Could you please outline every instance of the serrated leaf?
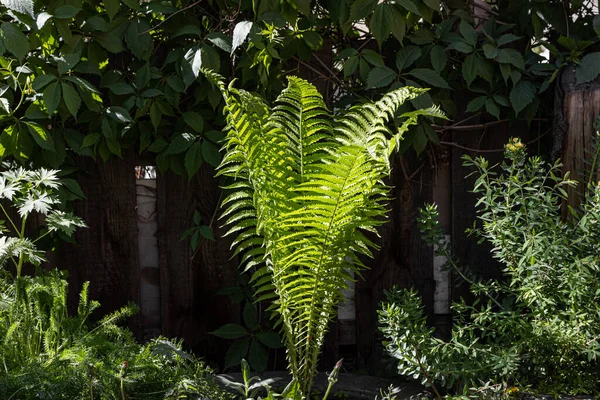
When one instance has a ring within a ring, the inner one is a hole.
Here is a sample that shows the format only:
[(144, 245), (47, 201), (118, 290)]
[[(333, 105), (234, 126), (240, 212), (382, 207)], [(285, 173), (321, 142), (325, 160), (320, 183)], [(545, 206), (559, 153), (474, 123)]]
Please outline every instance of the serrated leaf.
[(167, 149), (165, 153), (170, 155), (174, 154), (178, 154), (188, 150), (197, 138), (193, 134), (187, 133), (181, 133), (174, 136)]
[(350, 57), (345, 61), (343, 65), (344, 73), (344, 77), (346, 77), (350, 76), (355, 73), (358, 67), (360, 59), (358, 55), (355, 55)]
[(212, 32), (206, 35), (206, 39), (222, 50), (228, 53), (232, 53), (232, 42), (230, 38), (221, 32)]
[(101, 137), (100, 133), (90, 133), (84, 137), (81, 147), (83, 148), (93, 146), (99, 143), (101, 138)]
[(510, 78), (511, 66), (508, 64), (500, 64), (500, 68), (501, 74), (506, 85), (507, 83), (508, 85), (508, 79)]
[(141, 11), (140, 3), (139, 0), (123, 0), (121, 1), (131, 9), (137, 11)]
[(364, 19), (371, 14), (378, 4), (378, 0), (357, 0), (352, 3), (350, 10), (350, 14), (349, 21), (356, 21)]
[(600, 37), (600, 15), (596, 15), (593, 19), (593, 28), (597, 36)]
[(120, 7), (120, 0), (103, 0), (107, 15), (108, 15), (111, 22), (118, 12)]
[(37, 144), (42, 148), (49, 151), (54, 152), (55, 150), (54, 143), (48, 131), (41, 125), (30, 121), (26, 121), (25, 123), (32, 137)]
[(313, 50), (317, 50), (321, 48), (323, 44), (323, 39), (320, 34), (315, 31), (307, 31), (302, 34), (302, 38), (307, 45)]
[(421, 57), (422, 53), (419, 47), (409, 45), (399, 50), (396, 55), (396, 66), (401, 73), (405, 69), (411, 66), (415, 61)]
[(128, 47), (137, 58), (143, 60), (148, 60), (152, 54), (153, 46), (153, 40), (149, 32), (151, 28), (150, 24), (144, 20), (140, 19), (136, 19), (131, 21), (126, 33), (125, 38)]
[(166, 142), (163, 138), (159, 137), (148, 147), (148, 151), (155, 153), (161, 152), (162, 151), (168, 147), (168, 142)]
[(392, 6), (388, 8), (391, 12), (391, 22), (390, 24), (392, 33), (396, 39), (401, 43), (404, 39), (406, 31), (406, 20), (405, 16), (399, 8), (398, 6)]
[(45, 26), (46, 22), (52, 18), (52, 15), (46, 12), (42, 12), (37, 15), (36, 20), (36, 26), (38, 30), (40, 30)]
[(260, 332), (255, 335), (258, 340), (262, 343), (269, 348), (276, 349), (283, 347), (283, 342), (282, 344), (281, 337), (276, 332), (269, 331), (265, 332)]
[(62, 92), (61, 87), (58, 82), (51, 82), (46, 88), (43, 92), (43, 96), (42, 97), (46, 106), (49, 115), (52, 115), (57, 108), (60, 102), (62, 96)]
[(297, 11), (302, 14), (306, 16), (309, 16), (310, 12), (310, 0), (290, 0), (290, 2)]
[(183, 82), (179, 77), (175, 75), (172, 75), (167, 78), (167, 82), (168, 86), (176, 92), (180, 93), (184, 93), (185, 91), (185, 86)]
[(456, 50), (462, 53), (468, 54), (473, 52), (473, 46), (463, 41), (459, 40), (449, 44), (449, 45), (446, 50)]
[(195, 112), (186, 112), (182, 114), (185, 123), (190, 127), (196, 132), (198, 133), (202, 133), (204, 129), (204, 120), (201, 115)]
[(497, 95), (493, 95), (494, 101), (500, 105), (506, 107), (507, 107), (510, 105), (508, 100), (505, 96), (496, 94)]
[(224, 132), (215, 130), (211, 130), (203, 133), (203, 136), (214, 143), (217, 144), (221, 143), (226, 136)]
[(384, 67), (385, 63), (381, 55), (378, 53), (370, 49), (365, 49), (361, 54), (362, 57), (368, 62), (372, 65), (378, 67)]
[(447, 82), (441, 77), (439, 73), (431, 69), (420, 68), (416, 68), (409, 71), (407, 74), (425, 82), (430, 85), (441, 88), (446, 89), (451, 89)]
[(439, 11), (440, 9), (440, 1), (438, 0), (423, 0), (424, 3), (430, 8), (435, 11)]
[(388, 38), (391, 32), (392, 18), (392, 14), (389, 5), (385, 3), (381, 3), (376, 7), (374, 12), (369, 22), (369, 29), (375, 38), (381, 48), (381, 46), (384, 40)]
[(253, 331), (257, 329), (259, 324), (258, 313), (255, 305), (247, 301), (243, 310), (243, 317), (244, 323), (249, 330)]
[(253, 23), (250, 21), (244, 21), (237, 23), (235, 27), (234, 27), (232, 43), (231, 49), (231, 53), (233, 53), (246, 39), (252, 27)]
[(73, 117), (76, 117), (80, 106), (81, 106), (81, 99), (79, 95), (76, 90), (70, 83), (62, 82), (61, 85), (62, 86), (63, 98), (67, 107), (67, 108)]
[(108, 89), (112, 92), (117, 95), (125, 95), (134, 93), (135, 91), (133, 87), (127, 84), (122, 82), (117, 82), (119, 83), (115, 83), (108, 86)]
[(58, 7), (55, 11), (54, 16), (55, 18), (64, 19), (70, 19), (76, 16), (81, 10), (81, 8), (70, 5), (67, 5), (69, 4)]
[(184, 56), (184, 58), (189, 65), (193, 74), (196, 79), (199, 75), (202, 65), (202, 57), (200, 48), (196, 46), (188, 50)]
[(411, 0), (396, 0), (396, 3), (403, 7), (407, 11), (419, 16), (421, 16), (420, 10), (419, 9), (415, 3)]
[(50, 83), (56, 80), (57, 78), (56, 76), (49, 74), (44, 74), (46, 75), (42, 75), (36, 76), (32, 84), (32, 88), (36, 91), (40, 91), (42, 89)]
[(253, 370), (258, 372), (262, 372), (266, 369), (267, 361), (267, 351), (263, 345), (256, 340), (252, 340), (250, 344), (249, 353), (249, 358), (248, 360), (249, 364)]
[(121, 53), (124, 49), (122, 41), (114, 32), (99, 32), (94, 34), (94, 38), (103, 48), (112, 53)]
[(238, 339), (247, 335), (248, 333), (246, 329), (242, 326), (237, 324), (230, 323), (220, 327), (211, 333), (213, 335), (221, 338), (228, 339)]
[(462, 73), (465, 80), (468, 86), (471, 86), (472, 82), (476, 79), (477, 66), (478, 60), (476, 54), (469, 54), (465, 59), (462, 65)]
[(29, 42), (27, 38), (23, 32), (19, 29), (17, 24), (7, 22), (3, 22), (0, 26), (4, 40), (4, 44), (7, 50), (13, 54), (19, 61), (23, 60), (27, 54), (29, 50)]
[(510, 43), (517, 40), (521, 39), (521, 37), (508, 33), (510, 34), (505, 34), (500, 37), (497, 41), (497, 46), (499, 47), (506, 44)]
[(241, 361), (247, 354), (250, 342), (249, 339), (241, 339), (231, 344), (225, 356), (225, 369), (238, 365)]
[(461, 35), (465, 40), (465, 42), (472, 46), (476, 46), (478, 37), (477, 31), (468, 23), (464, 20), (461, 20), (460, 24), (459, 25), (459, 30)]
[(431, 63), (434, 70), (438, 72), (442, 71), (445, 67), (447, 63), (447, 55), (443, 47), (439, 46), (440, 45), (436, 45), (431, 48), (430, 55)]
[(118, 106), (111, 106), (106, 109), (106, 113), (109, 117), (115, 121), (123, 123), (128, 123), (133, 121), (130, 116), (128, 111), (122, 107)]
[(495, 60), (503, 64), (510, 64), (520, 69), (524, 69), (525, 67), (523, 56), (517, 50), (508, 48), (504, 48), (502, 49), (498, 49), (498, 53)]
[(498, 50), (494, 45), (487, 43), (483, 45), (484, 54), (487, 59), (494, 59), (498, 54)]
[(531, 103), (535, 97), (536, 92), (536, 88), (534, 84), (526, 80), (521, 80), (514, 86), (510, 93), (510, 101), (514, 109), (517, 114), (527, 107)]
[(0, 0), (0, 3), (9, 9), (20, 13), (29, 15), (30, 17), (34, 18), (34, 4), (32, 0)]
[(374, 67), (370, 72), (368, 76), (367, 83), (367, 87), (372, 88), (381, 88), (387, 86), (392, 83), (397, 76), (397, 73), (393, 70), (387, 67)]
[(220, 164), (221, 156), (219, 151), (219, 147), (210, 141), (206, 140), (202, 140), (202, 155), (203, 159), (207, 161), (211, 165), (216, 168)]
[(140, 95), (143, 98), (152, 98), (164, 95), (164, 93), (160, 90), (155, 88), (151, 88), (142, 92)]
[(493, 99), (489, 97), (486, 101), (485, 106), (487, 112), (498, 119), (500, 118), (500, 109)]
[(185, 159), (184, 161), (185, 165), (185, 169), (187, 173), (190, 178), (196, 174), (202, 165), (204, 161), (202, 157), (202, 148), (201, 143), (198, 141), (192, 144), (188, 150), (185, 154)]
[(138, 90), (140, 90), (147, 86), (150, 81), (151, 77), (151, 75), (150, 68), (148, 63), (145, 63), (144, 65), (137, 70), (135, 78), (135, 84)]
[(583, 57), (580, 63), (576, 68), (576, 84), (580, 84), (592, 81), (600, 74), (600, 52), (593, 52), (595, 53), (590, 53)]
[(174, 38), (185, 35), (191, 35), (199, 37), (202, 37), (202, 31), (200, 27), (196, 25), (186, 25), (177, 29), (173, 35), (172, 34), (171, 38)]
[(80, 199), (85, 199), (86, 197), (78, 182), (76, 180), (68, 178), (62, 178), (60, 181), (63, 187), (64, 187), (69, 191)]
[(149, 115), (150, 115), (151, 122), (156, 131), (157, 130), (162, 118), (162, 112), (155, 101), (154, 101), (150, 107)]
[(422, 125), (419, 125), (415, 130), (413, 137), (413, 146), (418, 156), (426, 147), (428, 142), (429, 141)]

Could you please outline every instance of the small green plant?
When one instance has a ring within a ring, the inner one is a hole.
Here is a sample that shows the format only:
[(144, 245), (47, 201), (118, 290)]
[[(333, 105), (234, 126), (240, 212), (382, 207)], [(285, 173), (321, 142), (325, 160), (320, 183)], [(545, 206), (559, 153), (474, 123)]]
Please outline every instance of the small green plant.
[[(293, 378), (283, 390), (280, 394), (272, 390), (271, 385), (282, 378), (272, 378), (263, 380), (258, 376), (251, 374), (250, 365), (242, 358), (241, 363), (242, 377), (243, 381), (239, 382), (233, 381), (224, 376), (217, 376), (217, 380), (227, 389), (237, 394), (240, 400), (250, 400), (254, 399), (263, 400), (273, 400), (277, 399), (284, 400), (298, 400), (303, 399), (298, 382)], [(321, 398), (318, 393), (312, 392), (310, 398), (316, 400), (320, 399), (325, 400), (327, 399), (333, 386), (337, 381), (343, 360), (339, 360), (328, 377), (328, 385), (325, 393)], [(262, 393), (267, 393), (265, 398), (257, 396)]]
[(598, 394), (600, 390), (600, 262), (598, 251), (600, 240), (600, 185), (589, 185), (586, 197), (579, 210), (570, 209), (572, 216), (565, 221), (561, 215), (561, 204), (567, 197), (566, 187), (574, 185), (567, 174), (562, 178), (560, 163), (547, 164), (539, 157), (527, 157), (524, 144), (513, 138), (506, 146), (506, 161), (498, 166), (491, 166), (486, 159), (465, 157), (465, 164), (476, 169), (474, 192), (480, 195), (477, 205), (479, 225), (469, 231), (493, 246), (492, 254), (503, 266), (504, 279), (484, 281), (462, 268), (453, 255), (439, 228), (437, 209), (431, 205), (421, 211), (420, 223), (426, 243), (436, 246), (436, 254), (447, 257), (448, 267), (468, 283), (477, 299), (474, 304), (454, 303), (455, 320), (451, 338), (448, 342), (433, 337), (433, 329), (427, 327), (420, 299), (415, 292), (395, 289), (387, 293), (387, 299), (379, 313), (380, 328), (386, 338), (385, 345), (389, 353), (398, 360), (398, 370), (400, 374), (421, 379), (423, 383), (431, 386), (440, 398), (443, 389), (455, 394), (481, 397), (488, 393), (507, 394), (516, 390), (558, 394)]
[(274, 107), (269, 107), (261, 98), (246, 91), (226, 87), (219, 76), (207, 71), (206, 75), (220, 88), (226, 103), (225, 112), (229, 128), (225, 142), (226, 153), (217, 173), (235, 180), (228, 188), (232, 193), (223, 201), (225, 222), (236, 235), (234, 246), (245, 269), (258, 267), (251, 280), (257, 288), (257, 300), (273, 299), (273, 309), (281, 325), (290, 370), (304, 396), (309, 394), (329, 320), (335, 317), (343, 288), (364, 267), (358, 255), (370, 256), (374, 245), (363, 232), (376, 232), (375, 228), (383, 223), (387, 211), (388, 189), (382, 180), (391, 172), (389, 158), (397, 148), (403, 134), (421, 115), (441, 118), (442, 114), (436, 107), (403, 114), (406, 119), (393, 135), (388, 125), (401, 104), (422, 94), (427, 90), (404, 87), (388, 93), (379, 101), (354, 107), (335, 115), (330, 112), (315, 87), (300, 78), (288, 77), (288, 86), (277, 99)]
[(237, 394), (240, 399), (253, 399), (258, 398), (259, 393), (263, 392), (267, 392), (267, 398), (272, 398), (271, 385), (282, 378), (273, 378), (261, 380), (259, 376), (253, 375), (251, 373), (250, 367), (248, 363), (244, 358), (240, 362), (242, 374), (242, 382), (237, 382), (229, 379), (224, 376), (217, 376), (217, 380), (227, 389)]
[(196, 255), (200, 247), (200, 245), (204, 239), (214, 240), (213, 234), (211, 228), (203, 223), (200, 214), (197, 210), (194, 210), (193, 219), (193, 225), (185, 230), (180, 239), (182, 241), (189, 237), (191, 247), (193, 251), (193, 257)]
[[(28, 262), (37, 266), (43, 259), (36, 245), (42, 238), (57, 230), (70, 237), (76, 228), (86, 226), (80, 219), (61, 210), (58, 192), (61, 182), (56, 171), (42, 169), (31, 171), (21, 168), (0, 173), (0, 199), (5, 199), (0, 206), (10, 226), (1, 233), (10, 232), (11, 236), (0, 236), (0, 366), (0, 393), (10, 399), (72, 399), (76, 398), (119, 399), (133, 398), (156, 399), (179, 399), (203, 397), (226, 399), (226, 395), (217, 388), (209, 369), (196, 359), (181, 350), (181, 344), (160, 338), (142, 346), (136, 343), (131, 333), (117, 324), (137, 311), (132, 304), (108, 315), (95, 324), (89, 322), (90, 315), (101, 305), (88, 299), (88, 282), (82, 287), (76, 314), (70, 315), (67, 304), (68, 284), (61, 273), (37, 271), (36, 276), (23, 275), (23, 268)], [(34, 212), (45, 217), (45, 226), (31, 238), (27, 233), (27, 220)], [(15, 276), (3, 267), (10, 261), (15, 267)], [(7, 209), (9, 202), (17, 210), (12, 215)]]
[[(17, 212), (19, 219), (14, 220), (0, 201), (0, 207), (8, 224), (8, 228), (4, 221), (0, 221), (0, 265), (4, 265), (9, 258), (14, 265), (17, 278), (21, 276), (23, 265), (28, 262), (37, 265), (43, 260), (41, 254), (36, 248), (35, 244), (47, 235), (58, 230), (70, 238), (77, 227), (85, 227), (84, 221), (70, 213), (61, 211), (58, 190), (61, 185), (58, 175), (58, 171), (45, 169), (29, 170), (22, 168), (16, 168), (0, 173), (0, 199), (9, 200)], [(35, 239), (28, 238), (26, 230), (28, 218), (35, 212), (45, 217), (45, 227)], [(10, 232), (11, 236), (4, 236)]]
[(232, 303), (239, 303), (242, 309), (242, 318), (243, 324), (227, 323), (211, 333), (218, 337), (235, 341), (231, 344), (225, 356), (225, 370), (240, 364), (242, 359), (247, 359), (252, 370), (260, 373), (266, 370), (270, 351), (283, 347), (281, 337), (274, 329), (270, 319), (265, 316), (265, 306), (261, 303), (254, 303), (255, 290), (249, 282), (250, 274), (244, 273), (239, 275), (239, 285), (226, 287), (220, 290), (219, 294), (229, 296)]

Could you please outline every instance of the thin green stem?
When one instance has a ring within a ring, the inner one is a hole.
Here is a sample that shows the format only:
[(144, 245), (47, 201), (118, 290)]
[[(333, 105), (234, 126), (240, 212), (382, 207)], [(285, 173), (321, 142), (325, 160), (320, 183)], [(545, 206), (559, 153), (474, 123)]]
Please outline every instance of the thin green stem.
[(51, 233), (51, 230), (47, 230), (44, 234), (40, 235), (38, 238), (33, 241), (34, 244), (38, 242), (40, 240), (46, 236)]
[[(19, 254), (19, 258), (18, 263), (16, 269), (18, 279), (21, 275), (21, 272), (24, 261), (23, 251), (22, 250)], [(21, 229), (18, 233), (20, 239), (23, 239), (25, 236), (26, 223), (28, 215), (24, 215), (22, 220)]]
[(9, 221), (11, 225), (14, 229), (16, 234), (20, 233), (19, 232), (19, 230), (16, 225), (10, 217), (3, 205), (0, 202), (0, 208), (3, 212), (8, 221)]

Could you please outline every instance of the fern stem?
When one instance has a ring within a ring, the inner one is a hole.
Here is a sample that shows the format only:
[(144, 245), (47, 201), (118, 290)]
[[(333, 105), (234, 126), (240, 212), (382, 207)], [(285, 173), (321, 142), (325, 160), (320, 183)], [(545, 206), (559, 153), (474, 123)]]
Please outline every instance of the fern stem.
[[(21, 277), (21, 272), (24, 261), (24, 256), (23, 251), (20, 251), (19, 256), (18, 263), (16, 267), (17, 278)], [(19, 232), (18, 230), (19, 238), (22, 239), (25, 237), (25, 231), (28, 214), (25, 214), (22, 218), (21, 230)]]

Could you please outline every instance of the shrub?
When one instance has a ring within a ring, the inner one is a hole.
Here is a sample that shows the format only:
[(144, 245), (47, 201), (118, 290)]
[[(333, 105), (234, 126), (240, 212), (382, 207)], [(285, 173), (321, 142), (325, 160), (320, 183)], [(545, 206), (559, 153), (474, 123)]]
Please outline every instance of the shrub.
[[(100, 303), (88, 300), (88, 283), (83, 285), (76, 314), (69, 315), (67, 303), (68, 284), (58, 272), (44, 273), (40, 271), (33, 278), (22, 274), (24, 265), (29, 262), (37, 266), (44, 260), (35, 243), (56, 230), (70, 237), (76, 228), (84, 225), (80, 219), (59, 209), (60, 203), (57, 192), (61, 184), (57, 171), (43, 169), (32, 171), (20, 168), (0, 173), (0, 199), (9, 200), (16, 209), (19, 220), (9, 214), (2, 203), (0, 207), (9, 223), (11, 236), (0, 236), (0, 269), (10, 260), (14, 265), (16, 273), (14, 277), (6, 270), (1, 270), (0, 283), (0, 391), (4, 398), (21, 399), (72, 399), (76, 398), (123, 399), (130, 397), (149, 399), (168, 398), (172, 399), (206, 397), (221, 400), (227, 396), (218, 389), (212, 378), (210, 369), (190, 355), (182, 351), (180, 343), (159, 338), (145, 345), (138, 345), (129, 331), (116, 324), (136, 312), (136, 308), (131, 305), (107, 316), (91, 328), (87, 320)], [(35, 239), (28, 236), (25, 229), (27, 218), (35, 212), (44, 216), (46, 224)]]
[(458, 265), (444, 239), (437, 221), (437, 210), (433, 205), (421, 210), (421, 229), (428, 244), (437, 246), (436, 253), (447, 257), (449, 267), (470, 284), (470, 289), (477, 299), (472, 305), (463, 302), (452, 305), (456, 316), (451, 339), (445, 342), (432, 336), (432, 330), (426, 327), (420, 300), (413, 291), (392, 290), (379, 312), (380, 328), (386, 338), (385, 345), (389, 353), (397, 359), (400, 374), (420, 378), (425, 384), (447, 388), (454, 392), (476, 396), (493, 389), (503, 393), (516, 389), (549, 393), (576, 394), (597, 394), (600, 389), (600, 280), (600, 265), (598, 251), (600, 240), (600, 186), (591, 186), (579, 211), (571, 210), (573, 216), (565, 222), (561, 216), (561, 203), (568, 197), (564, 188), (576, 183), (561, 175), (559, 162), (550, 166), (539, 157), (526, 157), (524, 144), (513, 138), (506, 147), (506, 161), (500, 165), (500, 173), (483, 158), (464, 157), (465, 164), (476, 169), (474, 192), (480, 195), (477, 205), (480, 226), (471, 232), (493, 245), (492, 255), (503, 265), (503, 279), (483, 282)]

